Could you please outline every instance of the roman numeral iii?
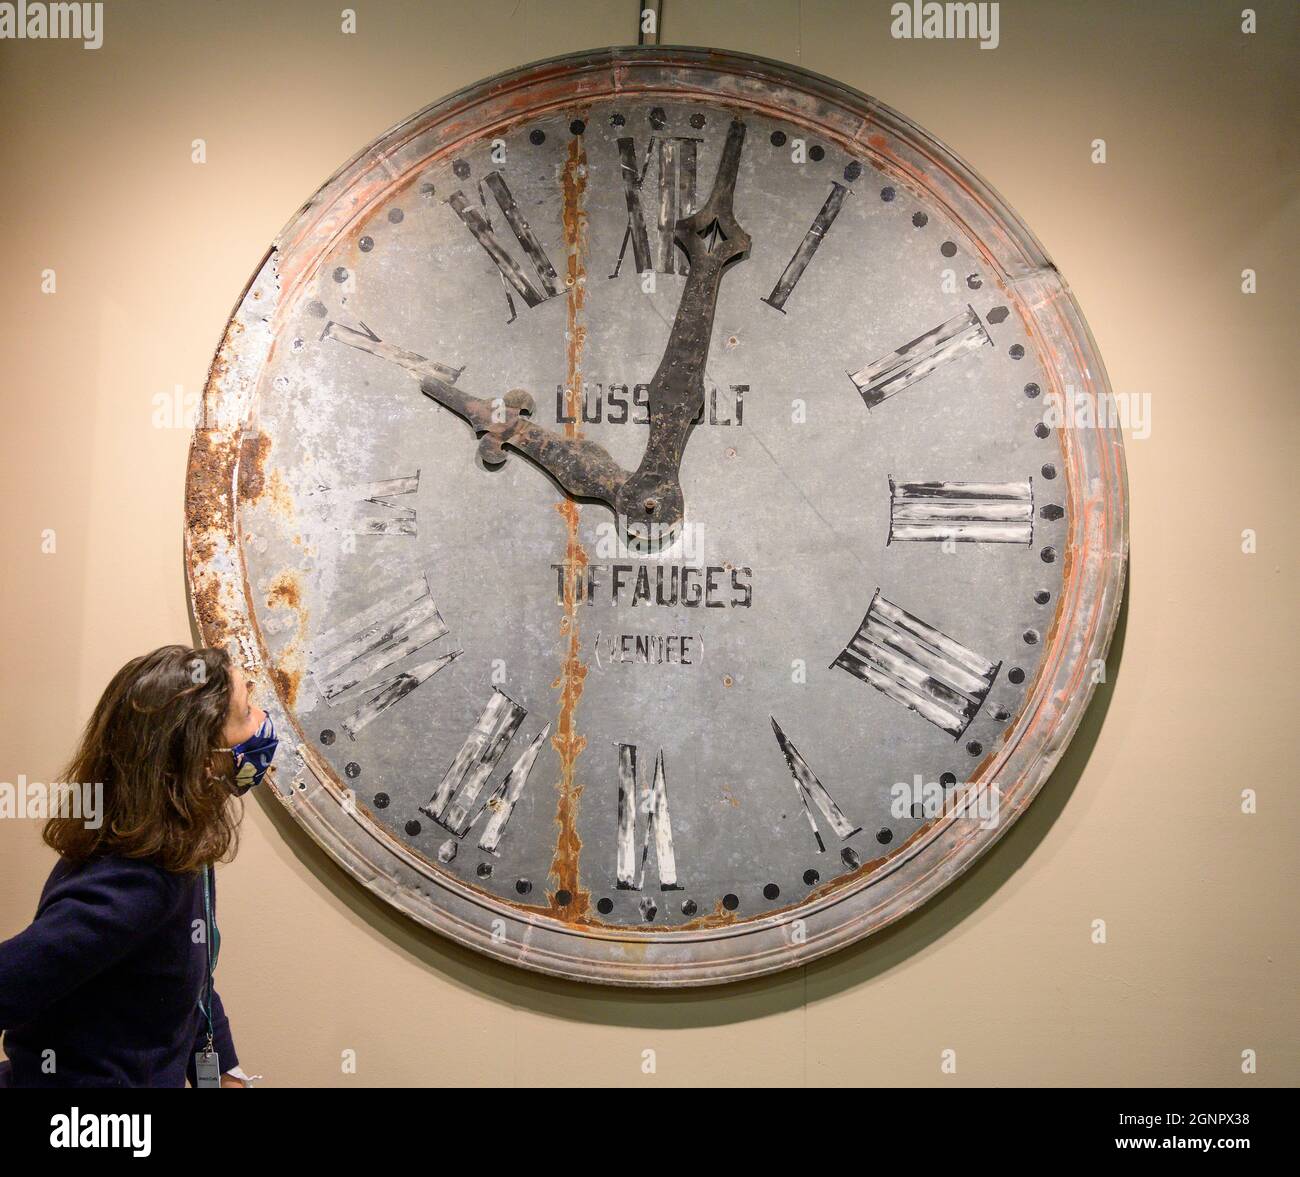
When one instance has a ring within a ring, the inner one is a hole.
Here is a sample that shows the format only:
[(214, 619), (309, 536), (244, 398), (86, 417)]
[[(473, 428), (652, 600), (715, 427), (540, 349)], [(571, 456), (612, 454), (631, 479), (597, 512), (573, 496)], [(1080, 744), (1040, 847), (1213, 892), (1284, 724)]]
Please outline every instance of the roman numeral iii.
[(859, 629), (833, 663), (915, 712), (958, 739), (976, 715), (987, 696), (999, 668), (954, 639), (883, 598), (877, 591)]
[(896, 482), (890, 478), (890, 526), (888, 542), (905, 541), (1003, 543), (1031, 544), (1033, 537), (1033, 508), (1032, 481), (997, 483), (951, 482)]

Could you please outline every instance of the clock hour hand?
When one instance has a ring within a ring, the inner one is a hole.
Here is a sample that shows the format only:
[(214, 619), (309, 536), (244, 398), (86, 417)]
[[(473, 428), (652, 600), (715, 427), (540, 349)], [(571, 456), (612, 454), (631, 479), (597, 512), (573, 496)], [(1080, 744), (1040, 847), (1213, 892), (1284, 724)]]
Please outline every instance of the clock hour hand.
[(615, 509), (626, 518), (630, 534), (643, 521), (669, 530), (680, 524), (685, 508), (680, 482), (680, 462), (694, 422), (704, 403), (704, 371), (709, 351), (720, 282), (727, 265), (746, 256), (752, 241), (733, 216), (733, 197), (745, 131), (744, 122), (732, 120), (712, 190), (707, 200), (695, 213), (676, 222), (674, 237), (689, 259), (689, 270), (669, 340), (647, 394), (650, 414), (648, 441), (638, 469), (621, 487)]
[(519, 388), (492, 402), (466, 393), (434, 374), (424, 374), (420, 386), (424, 394), (468, 421), (480, 438), (479, 455), (486, 465), (497, 466), (506, 461), (505, 445), (520, 452), (549, 475), (573, 498), (601, 501), (614, 509), (619, 490), (630, 475), (597, 443), (541, 427), (527, 418), (533, 409), (533, 397)]
[(616, 511), (616, 497), (630, 475), (599, 444), (546, 429), (528, 419), (533, 409), (533, 397), (523, 390), (514, 390), (495, 400), (475, 396), (453, 385), (463, 369), (452, 368), (385, 341), (362, 322), (361, 330), (330, 320), (321, 334), (400, 365), (419, 378), (422, 393), (468, 422), (480, 438), (479, 453), (485, 464), (497, 466), (506, 460), (505, 445), (520, 452), (552, 477), (570, 497), (600, 501)]

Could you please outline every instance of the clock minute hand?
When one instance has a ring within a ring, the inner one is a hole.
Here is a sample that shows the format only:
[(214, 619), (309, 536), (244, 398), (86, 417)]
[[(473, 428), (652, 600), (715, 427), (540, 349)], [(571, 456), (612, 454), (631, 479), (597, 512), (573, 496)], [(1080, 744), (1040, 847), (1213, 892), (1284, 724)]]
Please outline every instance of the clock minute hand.
[(615, 509), (626, 519), (630, 533), (644, 522), (669, 529), (678, 526), (684, 514), (684, 500), (680, 484), (680, 463), (694, 420), (704, 405), (704, 378), (721, 278), (729, 264), (747, 255), (752, 240), (735, 219), (732, 205), (745, 129), (744, 122), (732, 120), (711, 192), (706, 202), (694, 213), (677, 221), (673, 236), (689, 258), (689, 270), (668, 343), (647, 393), (650, 413), (649, 434), (639, 468), (621, 487)]

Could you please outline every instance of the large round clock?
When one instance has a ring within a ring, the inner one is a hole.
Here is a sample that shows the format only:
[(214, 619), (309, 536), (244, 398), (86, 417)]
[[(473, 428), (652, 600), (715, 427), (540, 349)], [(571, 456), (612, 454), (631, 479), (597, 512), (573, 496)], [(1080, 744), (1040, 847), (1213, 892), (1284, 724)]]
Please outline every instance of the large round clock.
[(393, 128), (340, 168), (280, 232), (234, 312), (211, 372), (189, 464), (186, 543), (193, 609), (206, 642), (227, 646), (257, 680), (283, 738), (278, 800), (352, 875), (413, 918), (493, 957), (556, 975), (625, 985), (699, 985), (771, 972), (829, 953), (905, 914), (957, 877), (1024, 809), (1061, 755), (1086, 706), (1117, 615), (1126, 553), (1125, 473), (1103, 368), (1078, 307), (1041, 246), (989, 186), (937, 141), (876, 100), (790, 66), (702, 49), (592, 51), (516, 70), (457, 93)]

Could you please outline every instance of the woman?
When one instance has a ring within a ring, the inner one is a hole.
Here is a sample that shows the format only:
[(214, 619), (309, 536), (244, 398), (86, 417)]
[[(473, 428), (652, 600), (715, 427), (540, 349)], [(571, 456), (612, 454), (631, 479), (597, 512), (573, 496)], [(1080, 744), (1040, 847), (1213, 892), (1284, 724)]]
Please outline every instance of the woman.
[(0, 1024), (15, 1086), (185, 1086), (245, 1086), (224, 1009), (210, 981), (220, 940), (215, 923), (214, 863), (233, 857), (243, 805), (232, 800), (260, 781), (276, 750), (270, 718), (249, 700), (249, 685), (222, 650), (172, 645), (131, 660), (113, 677), (95, 709), (64, 779), (103, 784), (102, 819), (92, 825), (80, 817), (50, 816), (43, 839), (61, 855), (43, 889), (33, 924), (0, 946)]

